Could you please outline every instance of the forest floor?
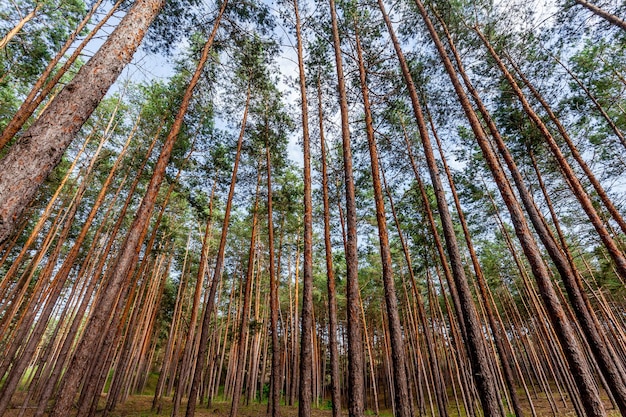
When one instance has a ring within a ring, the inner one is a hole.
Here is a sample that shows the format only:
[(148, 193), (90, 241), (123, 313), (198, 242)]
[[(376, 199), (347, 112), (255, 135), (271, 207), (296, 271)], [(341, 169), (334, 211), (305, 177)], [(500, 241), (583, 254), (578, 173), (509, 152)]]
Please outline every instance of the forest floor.
[[(117, 411), (111, 414), (110, 417), (144, 417), (156, 415), (150, 411), (152, 400), (152, 396), (133, 396), (124, 404), (119, 406)], [(196, 408), (196, 417), (228, 417), (230, 409), (230, 402), (224, 401), (222, 402), (214, 402), (210, 408), (203, 406)], [(255, 403), (248, 406), (240, 406), (238, 417), (257, 417), (266, 415), (267, 405)], [(537, 416), (542, 417), (554, 416), (549, 403), (545, 396), (540, 394), (538, 398), (532, 398)], [(565, 402), (557, 402), (557, 417), (577, 416), (571, 404), (565, 406)], [(281, 405), (281, 417), (296, 417), (298, 413), (298, 407)], [(311, 417), (331, 417), (333, 412), (329, 409), (321, 409), (313, 407)], [(619, 412), (613, 408), (606, 398), (607, 416), (614, 417), (620, 416)], [(392, 409), (386, 410), (381, 409), (379, 417), (393, 417)], [(456, 407), (451, 407), (449, 411), (450, 417), (465, 416), (464, 412), (460, 416)], [(161, 415), (169, 417), (172, 407), (164, 407)], [(366, 410), (366, 416), (373, 416), (376, 414), (371, 410)], [(525, 407), (528, 416), (532, 415), (529, 407)], [(343, 414), (347, 415), (345, 408)], [(429, 412), (424, 416), (430, 416)]]
[[(106, 416), (111, 417), (137, 417), (160, 416), (168, 417), (171, 413), (171, 402), (166, 400), (160, 414), (151, 411), (153, 396), (149, 395), (135, 395), (128, 398), (126, 402), (119, 405), (115, 411)], [(557, 414), (552, 413), (550, 404), (545, 395), (539, 394), (538, 398), (533, 398), (534, 405), (537, 417), (547, 417), (551, 416), (564, 417), (577, 416), (571, 404), (565, 405), (565, 401), (557, 401)], [(195, 415), (199, 417), (227, 417), (230, 410), (230, 401), (214, 401), (209, 409), (205, 405), (197, 407)], [(247, 406), (241, 405), (238, 417), (251, 417), (266, 416), (267, 404), (255, 403)], [(34, 413), (34, 409), (27, 408), (23, 413), (21, 408), (18, 394), (13, 402), (15, 408), (11, 408), (5, 413), (5, 417), (29, 417)], [(281, 405), (281, 417), (296, 417), (298, 413), (297, 405), (293, 406)], [(330, 409), (315, 408), (315, 405), (312, 410), (311, 417), (329, 417), (333, 414)], [(619, 412), (613, 408), (605, 397), (605, 404), (609, 417), (615, 417), (620, 416)], [(449, 413), (450, 417), (465, 417), (464, 413), (459, 414), (454, 406), (454, 400), (452, 399)], [(393, 417), (392, 411), (380, 409), (379, 417)], [(526, 402), (524, 409), (528, 416), (532, 415)], [(366, 416), (373, 416), (376, 414), (371, 410), (366, 410)], [(181, 409), (183, 414), (187, 404), (182, 404)], [(106, 400), (104, 396), (102, 400), (102, 406)], [(347, 411), (343, 410), (343, 414), (347, 416)], [(430, 411), (424, 416), (431, 416)], [(103, 415), (99, 411), (98, 415)]]

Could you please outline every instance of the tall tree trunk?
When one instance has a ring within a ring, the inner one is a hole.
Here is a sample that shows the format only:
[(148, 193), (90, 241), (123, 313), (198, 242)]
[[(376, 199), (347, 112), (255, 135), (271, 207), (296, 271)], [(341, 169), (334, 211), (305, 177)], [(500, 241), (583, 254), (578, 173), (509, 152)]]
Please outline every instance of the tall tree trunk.
[(364, 356), (362, 334), (359, 317), (359, 297), (356, 208), (354, 179), (353, 174), (347, 99), (344, 76), (338, 24), (334, 0), (329, 0), (332, 23), (332, 29), (341, 117), (342, 145), (343, 149), (346, 208), (347, 237), (346, 246), (346, 273), (348, 345), (348, 378), (347, 382), (348, 394), (348, 409), (350, 417), (362, 417), (364, 413)]
[[(239, 331), (236, 358), (231, 358), (236, 360), (235, 375), (235, 380), (230, 412), (229, 417), (237, 417), (239, 405), (241, 400), (241, 393), (243, 382), (243, 373), (245, 369), (245, 354), (246, 342), (248, 335), (249, 320), (251, 300), (250, 301), (254, 271), (257, 234), (258, 206), (261, 175), (260, 169), (257, 178), (257, 182), (253, 212), (250, 246), (249, 251), (247, 271), (245, 278), (245, 287), (243, 297), (243, 302), (239, 324)], [(249, 372), (253, 371), (250, 366)]]
[(411, 281), (411, 285), (414, 295), (418, 315), (426, 343), (426, 349), (429, 359), (435, 393), (438, 409), (438, 414), (444, 417), (448, 417), (448, 407), (447, 395), (440, 369), (434, 338), (426, 316), (423, 298), (417, 287), (416, 280), (410, 255), (406, 241), (402, 232), (390, 191), (388, 188), (383, 168), (381, 171), (386, 193), (388, 197), (392, 214), (405, 258)]
[[(559, 272), (567, 290), (577, 318), (582, 328), (586, 338), (592, 348), (592, 352), (599, 365), (604, 377), (608, 379), (611, 391), (616, 400), (621, 411), (626, 414), (626, 376), (622, 362), (615, 355), (611, 350), (609, 345), (586, 296), (583, 290), (578, 272), (572, 267), (547, 228), (530, 195), (524, 186), (520, 174), (514, 173), (520, 194), (523, 199), (524, 205), (537, 232)], [(476, 28), (477, 32), (503, 72), (514, 90), (524, 105), (525, 109), (538, 126), (543, 126), (542, 130), (558, 160), (560, 153), (553, 139), (538, 117), (530, 108), (521, 91), (517, 85), (513, 86), (513, 79), (483, 34)], [(586, 211), (592, 220), (596, 218), (596, 229), (602, 238), (602, 230), (607, 231), (602, 227), (598, 227), (599, 219), (587, 196), (580, 188), (578, 183), (576, 194), (583, 206), (588, 205)], [(618, 269), (623, 256), (607, 233), (603, 240), (607, 246), (614, 246), (613, 257)], [(495, 134), (496, 142), (502, 153), (508, 153), (504, 144), (499, 135)], [(511, 172), (517, 171), (510, 155), (506, 155), (505, 158)], [(566, 168), (563, 164), (565, 160), (561, 160), (560, 165)]]
[[(196, 279), (193, 302), (191, 310), (191, 316), (189, 320), (189, 326), (183, 354), (182, 370), (186, 370), (193, 369), (193, 364), (197, 361), (194, 359), (195, 353), (195, 346), (194, 342), (197, 331), (197, 320), (206, 270), (208, 251), (208, 246), (210, 235), (212, 219), (213, 202), (213, 198), (217, 182), (217, 174), (212, 188), (209, 206), (209, 214), (203, 239), (202, 244), (200, 262)], [(186, 382), (188, 381), (188, 376), (180, 374), (173, 401), (172, 415), (177, 416), (181, 401), (185, 391)]]
[(322, 176), (322, 185), (323, 203), (325, 258), (326, 262), (327, 282), (328, 306), (329, 324), (328, 322), (329, 345), (331, 368), (331, 396), (333, 411), (333, 417), (340, 417), (341, 413), (341, 400), (338, 345), (337, 338), (338, 327), (337, 322), (337, 302), (335, 284), (335, 277), (333, 265), (331, 236), (330, 233), (330, 209), (328, 185), (328, 178), (326, 156), (326, 149), (324, 129), (324, 122), (321, 81), (318, 76), (317, 83), (318, 113), (321, 154)]
[(193, 417), (195, 410), (198, 393), (201, 382), (202, 371), (205, 365), (211, 315), (215, 304), (215, 296), (221, 276), (225, 254), (226, 241), (229, 222), (237, 177), (239, 162), (250, 102), (251, 90), (249, 82), (246, 94), (246, 100), (237, 147), (237, 153), (235, 159), (227, 201), (217, 257), (208, 297), (208, 301), (205, 307), (202, 320), (198, 354), (189, 396), (186, 412), (186, 417)]
[(304, 57), (301, 33), (300, 17), (297, 0), (293, 1), (295, 17), (299, 74), (300, 95), (301, 103), (301, 114), (304, 168), (304, 246), (302, 311), (301, 316), (300, 367), (300, 375), (298, 413), (299, 417), (307, 417), (311, 415), (312, 391), (313, 350), (311, 335), (314, 330), (313, 323), (313, 263), (312, 256), (313, 250), (312, 211), (310, 145), (310, 139), (308, 122), (308, 106), (304, 65)]
[[(280, 365), (281, 349), (278, 332), (279, 307), (280, 308), (278, 291), (280, 271), (275, 268), (274, 241), (273, 206), (272, 184), (271, 177), (271, 164), (269, 144), (266, 144), (267, 184), (267, 189), (268, 195), (267, 200), (269, 265), (268, 265), (270, 280), (270, 317), (271, 339), (272, 352), (270, 384), (270, 397), (268, 401), (271, 405), (271, 417), (279, 417), (281, 369)], [(264, 385), (265, 366), (263, 366), (263, 376), (260, 383)], [(268, 128), (266, 119), (266, 129)]]
[[(494, 155), (484, 131), (457, 76), (451, 61), (421, 1), (415, 0), (419, 11), (437, 48), (438, 52), (455, 90), (475, 136), (492, 173), (511, 216), (518, 237), (538, 283), (542, 297), (555, 327), (573, 373), (586, 411), (589, 416), (604, 416), (605, 412), (590, 369), (561, 304), (553, 287), (549, 274), (538, 247), (529, 229), (521, 209), (508, 180), (504, 175), (495, 155)], [(460, 68), (461, 75), (466, 75)]]
[(74, 78), (55, 98), (35, 123), (26, 130), (20, 139), (0, 162), (0, 244), (13, 233), (17, 221), (24, 210), (34, 198), (37, 191), (48, 175), (59, 162), (64, 152), (133, 55), (150, 25), (164, 4), (164, 0), (137, 0), (133, 6), (96, 54), (82, 67)]
[(357, 24), (355, 22), (355, 36), (359, 70), (359, 74), (365, 115), (365, 124), (371, 163), (371, 170), (377, 221), (385, 300), (389, 331), (389, 339), (391, 350), (391, 357), (394, 370), (393, 378), (395, 405), (395, 415), (399, 417), (408, 417), (413, 415), (413, 408), (410, 400), (406, 370), (406, 363), (403, 338), (392, 267), (391, 249), (390, 249), (383, 194), (380, 177), (380, 168), (378, 160), (378, 152), (374, 133), (373, 120), (369, 98), (369, 90), (367, 84), (367, 76)]
[[(423, 146), (436, 198), (445, 238), (447, 250), (459, 296), (462, 310), (458, 312), (460, 322), (465, 322), (466, 338), (472, 371), (483, 409), (486, 417), (502, 415), (499, 396), (495, 387), (482, 331), (482, 327), (478, 321), (477, 313), (461, 259), (458, 245), (451, 216), (447, 204), (444, 191), (435, 159), (426, 124), (409, 68), (403, 54), (389, 18), (385, 11), (382, 0), (377, 0), (382, 13), (394, 46), (410, 96), (413, 109)], [(421, 3), (417, 2), (419, 7)]]
[(111, 273), (107, 287), (108, 296), (102, 298), (99, 302), (87, 325), (85, 333), (77, 348), (63, 381), (61, 392), (63, 393), (56, 403), (51, 413), (51, 417), (63, 417), (69, 413), (76, 393), (102, 331), (106, 326), (109, 317), (115, 305), (117, 294), (132, 268), (133, 260), (139, 252), (141, 245), (145, 238), (147, 231), (145, 226), (149, 223), (159, 189), (164, 177), (171, 153), (182, 126), (183, 120), (192, 97), (193, 91), (202, 73), (205, 64), (207, 60), (223, 13), (227, 3), (225, 0), (215, 21), (212, 33), (204, 46), (200, 60), (185, 92), (175, 120), (162, 148), (145, 195), (136, 214)]
[[(477, 280), (478, 285), (494, 340), (501, 363), (504, 377), (514, 411), (517, 417), (522, 417), (524, 413), (521, 406), (514, 382), (512, 370), (507, 349), (508, 343), (506, 332), (501, 322), (497, 321), (495, 317), (488, 292), (488, 286), (476, 253), (465, 218), (451, 173), (444, 155), (440, 139), (437, 134), (430, 114), (426, 106), (426, 111), (438, 148), (440, 155), (452, 193), (455, 205), (463, 231), (470, 256)], [(443, 22), (440, 18), (447, 40), (452, 44), (452, 39)], [(535, 414), (534, 406), (527, 391), (526, 391), (533, 416)]]

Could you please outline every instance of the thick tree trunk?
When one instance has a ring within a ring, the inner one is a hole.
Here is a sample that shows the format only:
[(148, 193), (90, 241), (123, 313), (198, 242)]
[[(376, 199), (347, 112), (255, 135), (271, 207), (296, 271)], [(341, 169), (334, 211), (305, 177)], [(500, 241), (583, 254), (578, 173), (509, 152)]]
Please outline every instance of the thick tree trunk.
[(20, 130), (29, 118), (57, 84), (61, 78), (75, 62), (84, 48), (119, 7), (121, 0), (114, 4), (106, 15), (96, 25), (74, 50), (71, 55), (56, 72), (53, 77), (49, 77), (65, 54), (74, 43), (75, 39), (89, 22), (99, 7), (103, 0), (98, 0), (92, 7), (88, 14), (82, 20), (63, 46), (48, 64), (43, 72), (39, 77), (18, 110), (11, 119), (0, 135), (0, 149), (2, 149)]
[(75, 77), (55, 98), (35, 123), (26, 130), (20, 139), (0, 162), (0, 243), (7, 239), (12, 233), (21, 214), (34, 198), (37, 191), (48, 175), (59, 162), (63, 154), (82, 126), (90, 116), (115, 80), (132, 57), (152, 22), (164, 4), (164, 0), (137, 0), (133, 6), (104, 44), (87, 64), (83, 66)]

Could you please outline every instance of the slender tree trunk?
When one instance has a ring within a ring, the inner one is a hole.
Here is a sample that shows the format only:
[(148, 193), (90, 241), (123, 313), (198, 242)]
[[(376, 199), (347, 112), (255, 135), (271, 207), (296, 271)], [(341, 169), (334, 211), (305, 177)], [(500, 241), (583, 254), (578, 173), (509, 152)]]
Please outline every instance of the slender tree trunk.
[(596, 15), (604, 19), (613, 25), (618, 27), (623, 30), (626, 30), (626, 22), (618, 17), (585, 0), (573, 0), (578, 4), (586, 8)]
[(299, 417), (307, 417), (311, 415), (312, 392), (313, 348), (311, 341), (311, 334), (314, 330), (313, 323), (313, 271), (312, 248), (313, 244), (312, 237), (312, 214), (310, 145), (310, 139), (308, 122), (308, 104), (306, 92), (306, 84), (304, 68), (304, 58), (301, 34), (300, 18), (297, 0), (293, 0), (296, 23), (296, 29), (301, 107), (301, 113), (304, 167), (304, 252), (303, 275), (303, 300), (301, 316), (300, 373), (298, 413)]
[(488, 40), (477, 26), (473, 28), (482, 41), (509, 84), (520, 101), (526, 113), (540, 131), (545, 139), (556, 160), (565, 176), (575, 196), (578, 200), (608, 251), (615, 264), (616, 269), (622, 278), (626, 280), (626, 257), (619, 249), (607, 230), (594, 207), (588, 195), (565, 158), (551, 134), (543, 122), (531, 107), (521, 90)]
[(573, 372), (586, 411), (589, 416), (604, 416), (605, 412), (587, 362), (556, 294), (543, 259), (534, 239), (531, 234), (521, 209), (514, 195), (510, 185), (490, 147), (484, 131), (457, 77), (456, 73), (441, 41), (423, 5), (420, 0), (414, 0), (434, 42), (462, 106), (485, 158), (488, 164), (511, 216), (518, 237), (531, 266), (552, 321), (557, 329), (557, 333), (567, 355), (569, 364)]
[[(486, 417), (502, 415), (499, 397), (494, 385), (481, 326), (478, 320), (477, 313), (461, 259), (458, 245), (451, 216), (447, 204), (437, 165), (435, 160), (426, 125), (413, 80), (389, 18), (385, 11), (382, 0), (377, 0), (384, 18), (400, 63), (405, 82), (408, 88), (415, 116), (418, 126), (436, 198), (446, 242), (447, 250), (459, 296), (462, 310), (456, 313), (461, 316), (459, 322), (465, 322), (466, 339), (472, 372), (481, 401), (482, 406)], [(418, 9), (422, 4), (417, 0)]]
[(34, 18), (41, 7), (44, 3), (37, 2), (35, 6), (31, 11), (21, 18), (19, 22), (0, 40), (0, 49), (4, 49), (7, 45), (20, 31), (24, 26), (27, 23)]
[(391, 249), (390, 249), (383, 194), (380, 177), (380, 169), (378, 161), (378, 152), (374, 135), (373, 120), (370, 105), (366, 71), (358, 29), (355, 26), (355, 36), (362, 96), (364, 105), (366, 130), (371, 163), (371, 168), (379, 241), (386, 309), (388, 322), (392, 364), (394, 369), (393, 378), (395, 405), (395, 415), (399, 417), (408, 417), (413, 415), (413, 409), (410, 399), (406, 371), (406, 361), (404, 351), (404, 345), (392, 267)]
[(388, 197), (392, 214), (403, 250), (408, 271), (410, 276), (412, 289), (415, 297), (415, 304), (417, 304), (417, 314), (419, 318), (426, 343), (426, 348), (429, 358), (429, 362), (431, 370), (438, 409), (438, 414), (444, 417), (448, 416), (447, 405), (448, 407), (447, 394), (445, 391), (445, 386), (441, 376), (440, 368), (435, 343), (432, 332), (427, 320), (423, 299), (417, 287), (416, 280), (410, 255), (406, 241), (402, 232), (398, 218), (396, 214), (394, 203), (389, 189), (388, 189), (383, 169), (381, 171), (386, 193)]
[[(626, 377), (624, 373), (623, 365), (610, 350), (602, 330), (583, 290), (578, 273), (570, 264), (557, 245), (554, 239), (542, 220), (540, 215), (527, 191), (523, 187), (521, 178), (518, 173), (515, 173), (518, 190), (533, 224), (556, 266), (568, 292), (571, 302), (575, 308), (576, 317), (581, 325), (587, 340), (592, 347), (592, 352), (599, 365), (604, 376), (610, 381), (609, 386), (622, 412), (626, 412), (626, 393), (624, 383)], [(513, 82), (511, 76), (498, 58), (490, 44), (476, 27), (476, 30), (510, 83)], [(526, 103), (525, 108), (530, 115), (534, 114), (516, 84), (513, 88), (522, 102)], [(493, 135), (502, 154), (508, 152), (499, 135)], [(506, 154), (507, 163), (512, 172), (517, 171), (510, 156)], [(621, 252), (616, 248), (618, 254), (614, 253), (613, 259), (619, 268), (619, 255)], [(593, 207), (589, 207), (588, 213), (590, 217), (598, 216)], [(582, 194), (576, 194), (581, 204), (585, 201), (591, 204)], [(553, 139), (548, 141), (556, 154), (559, 149), (554, 149), (556, 144)], [(532, 118), (537, 124), (542, 123), (535, 114)], [(605, 244), (613, 244), (612, 239), (608, 238), (609, 242), (604, 238)], [(578, 384), (581, 380), (575, 374), (574, 379)], [(549, 133), (544, 125), (544, 135)], [(596, 228), (601, 235), (601, 229)]]
[(226, 240), (234, 193), (240, 156), (247, 119), (251, 92), (249, 84), (246, 95), (246, 101), (237, 148), (237, 155), (235, 159), (229, 192), (226, 206), (217, 257), (208, 297), (208, 302), (205, 307), (201, 328), (201, 333), (199, 341), (199, 348), (196, 367), (194, 372), (186, 413), (186, 417), (193, 417), (195, 410), (198, 393), (200, 387), (202, 372), (205, 365), (211, 315), (215, 302), (215, 296), (218, 284), (221, 279), (221, 277), (225, 253)]
[[(606, 192), (585, 161), (570, 137), (565, 128), (554, 113), (549, 105), (543, 97), (514, 62), (508, 54), (505, 54), (522, 81), (527, 87), (542, 106), (566, 143), (572, 155), (587, 177), (602, 202), (622, 231), (626, 235), (626, 223)], [(556, 150), (557, 148), (551, 146), (551, 149)]]
[(132, 263), (138, 252), (147, 232), (145, 225), (149, 223), (159, 189), (163, 179), (172, 151), (180, 130), (195, 87), (199, 79), (207, 59), (223, 13), (227, 3), (225, 0), (215, 21), (213, 30), (202, 51), (201, 57), (183, 98), (176, 118), (162, 148), (147, 190), (124, 242), (123, 248), (114, 265), (107, 290), (108, 296), (101, 299), (89, 321), (83, 338), (77, 348), (71, 364), (64, 378), (61, 391), (63, 395), (58, 399), (50, 417), (63, 417), (68, 414), (83, 375), (86, 369), (99, 337), (106, 326), (110, 314), (114, 307), (116, 295), (133, 267)]
[(35, 123), (26, 130), (21, 138), (0, 162), (0, 243), (7, 239), (13, 232), (17, 221), (24, 210), (34, 198), (38, 189), (51, 171), (59, 162), (66, 149), (133, 55), (150, 25), (164, 4), (164, 0), (137, 0), (133, 6), (104, 44), (87, 64), (83, 66), (75, 77), (55, 98)]
[(330, 209), (328, 185), (328, 178), (326, 156), (326, 149), (324, 129), (324, 122), (321, 81), (318, 76), (317, 83), (318, 111), (322, 172), (322, 184), (324, 219), (324, 236), (327, 279), (328, 308), (329, 320), (328, 326), (330, 359), (331, 365), (331, 396), (333, 411), (333, 417), (340, 417), (341, 413), (340, 377), (339, 368), (339, 358), (337, 336), (338, 329), (337, 320), (337, 302), (335, 284), (335, 277), (333, 265), (331, 236), (330, 233)]
[[(182, 369), (185, 370), (193, 369), (194, 358), (195, 354), (195, 346), (194, 342), (197, 330), (198, 315), (206, 270), (208, 246), (211, 228), (214, 192), (217, 184), (217, 175), (212, 188), (209, 206), (209, 214), (202, 243), (200, 263), (198, 269), (194, 294), (193, 302), (191, 310), (191, 316), (189, 320), (189, 326), (182, 361), (183, 359)], [(177, 416), (181, 401), (185, 391), (186, 382), (188, 381), (187, 375), (180, 374), (173, 401), (172, 416)]]
[(364, 383), (362, 329), (360, 325), (358, 304), (359, 296), (356, 207), (355, 198), (355, 189), (352, 165), (352, 153), (351, 149), (347, 99), (344, 76), (338, 24), (334, 0), (329, 0), (332, 23), (332, 28), (341, 116), (342, 143), (343, 149), (346, 203), (347, 240), (346, 245), (346, 271), (348, 345), (348, 379), (347, 383), (348, 393), (348, 409), (350, 417), (362, 417), (364, 413), (364, 395), (363, 391)]
[(623, 133), (618, 127), (611, 117), (607, 113), (597, 99), (592, 93), (584, 84), (576, 74), (560, 61), (555, 55), (551, 57), (567, 72), (593, 103), (598, 111), (602, 116), (618, 138), (622, 145), (626, 148), (626, 138)]
[[(261, 175), (259, 170), (257, 181), (255, 202), (253, 212), (250, 246), (249, 251), (247, 272), (245, 276), (245, 287), (243, 297), (243, 303), (241, 311), (241, 317), (239, 321), (239, 333), (236, 357), (235, 376), (235, 380), (230, 412), (229, 417), (237, 417), (238, 413), (239, 404), (241, 400), (241, 393), (243, 382), (243, 372), (245, 368), (245, 354), (246, 342), (248, 335), (249, 320), (251, 300), (251, 294), (255, 260), (255, 248), (257, 237), (258, 204)], [(251, 366), (248, 371), (251, 372)]]
[[(271, 417), (279, 417), (280, 393), (280, 365), (281, 349), (278, 332), (279, 307), (280, 308), (278, 291), (279, 283), (279, 271), (275, 270), (274, 241), (273, 206), (272, 184), (271, 177), (271, 162), (269, 144), (266, 144), (267, 184), (268, 195), (267, 200), (269, 264), (268, 266), (270, 279), (270, 317), (271, 339), (272, 352), (270, 384), (270, 398), (267, 399), (271, 404)], [(263, 376), (260, 383), (264, 385), (265, 366), (263, 366)]]

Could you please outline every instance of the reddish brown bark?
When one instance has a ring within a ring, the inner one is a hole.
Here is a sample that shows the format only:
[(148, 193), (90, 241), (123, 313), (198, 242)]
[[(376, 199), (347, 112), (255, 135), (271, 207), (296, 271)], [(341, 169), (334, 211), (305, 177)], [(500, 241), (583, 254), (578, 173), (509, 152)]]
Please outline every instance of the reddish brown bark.
[(348, 336), (348, 378), (347, 382), (348, 394), (348, 409), (350, 417), (361, 417), (364, 413), (364, 375), (363, 366), (364, 360), (362, 334), (359, 317), (359, 297), (356, 208), (354, 179), (353, 174), (347, 99), (343, 69), (341, 46), (335, 4), (335, 0), (329, 0), (332, 23), (333, 43), (334, 47), (341, 117), (341, 121), (346, 207), (347, 238), (346, 243), (346, 276)]
[(311, 171), (310, 139), (308, 122), (308, 103), (306, 93), (306, 83), (304, 67), (304, 58), (302, 42), (300, 17), (297, 0), (293, 0), (296, 28), (301, 108), (301, 113), (304, 171), (304, 247), (302, 307), (301, 316), (300, 363), (299, 395), (298, 412), (299, 417), (307, 417), (311, 415), (312, 389), (313, 355), (311, 337), (314, 330), (313, 323), (313, 261), (312, 256), (313, 248), (312, 207), (311, 186), (312, 188)]
[(0, 162), (0, 243), (7, 239), (13, 232), (17, 221), (27, 205), (33, 200), (39, 187), (60, 160), (64, 152), (133, 55), (151, 23), (164, 4), (164, 0), (137, 0), (118, 26), (90, 61), (82, 67), (72, 81), (59, 93), (42, 114), (24, 133), (20, 139)]
[[(234, 386), (230, 412), (229, 417), (237, 417), (241, 396), (245, 358), (246, 358), (245, 351), (247, 345), (246, 341), (248, 336), (249, 319), (251, 300), (251, 294), (256, 252), (255, 248), (257, 235), (259, 193), (261, 177), (261, 173), (259, 170), (257, 178), (257, 182), (253, 212), (252, 224), (247, 271), (245, 277), (245, 288), (243, 291), (243, 303), (239, 323), (239, 333), (238, 337), (236, 357), (232, 358), (236, 363), (235, 368)], [(269, 157), (269, 148), (267, 151)]]
[(359, 70), (359, 74), (365, 114), (365, 123), (371, 164), (371, 168), (378, 232), (386, 310), (388, 321), (389, 339), (391, 354), (391, 358), (394, 370), (393, 375), (395, 415), (399, 417), (408, 417), (413, 415), (413, 409), (410, 399), (406, 371), (406, 360), (404, 352), (404, 345), (401, 325), (392, 267), (392, 261), (383, 195), (380, 177), (380, 167), (378, 161), (378, 152), (374, 132), (372, 112), (370, 107), (369, 92), (367, 84), (367, 76), (359, 34), (358, 27), (355, 27), (355, 36)]
[(2, 149), (19, 131), (33, 114), (37, 108), (49, 94), (57, 84), (63, 75), (65, 75), (80, 55), (84, 48), (113, 14), (121, 3), (121, 0), (113, 5), (105, 17), (103, 17), (80, 43), (75, 49), (72, 54), (55, 73), (50, 79), (50, 76), (60, 61), (71, 46), (78, 35), (90, 21), (102, 2), (102, 0), (98, 0), (92, 7), (92, 8), (69, 37), (61, 49), (49, 63), (46, 68), (36, 81), (30, 92), (0, 135), (0, 149)]
[[(474, 380), (478, 391), (485, 416), (489, 417), (502, 415), (500, 399), (494, 384), (487, 351), (485, 347), (484, 337), (472, 296), (461, 259), (458, 244), (436, 161), (423, 114), (412, 77), (389, 18), (385, 11), (383, 3), (379, 0), (378, 3), (382, 13), (402, 70), (403, 77), (408, 88), (413, 110), (418, 127), (431, 179), (433, 185), (443, 229), (448, 254), (461, 305), (461, 311), (456, 312), (459, 316), (459, 322), (464, 322), (466, 331), (465, 338)], [(415, 1), (427, 25), (428, 21), (420, 1)]]
[(586, 8), (598, 16), (604, 19), (613, 25), (618, 27), (623, 30), (626, 30), (626, 22), (618, 17), (585, 0), (573, 0), (578, 4)]
[(331, 364), (331, 396), (333, 411), (333, 417), (339, 417), (341, 413), (340, 378), (339, 367), (339, 358), (337, 336), (338, 327), (337, 324), (337, 301), (335, 285), (335, 277), (332, 258), (332, 247), (330, 231), (330, 209), (328, 185), (328, 178), (326, 156), (326, 151), (321, 81), (318, 76), (317, 83), (318, 111), (322, 172), (322, 184), (324, 219), (324, 232), (325, 254), (327, 277), (328, 310), (329, 320), (328, 325), (330, 358)]
[(57, 401), (51, 413), (51, 417), (62, 417), (69, 413), (76, 393), (83, 375), (87, 367), (94, 349), (102, 332), (106, 327), (109, 317), (115, 306), (118, 293), (132, 268), (134, 260), (138, 253), (147, 233), (146, 225), (149, 223), (159, 189), (164, 177), (171, 153), (179, 133), (195, 87), (199, 79), (209, 54), (222, 14), (227, 3), (225, 0), (216, 19), (212, 32), (203, 49), (202, 54), (195, 71), (184, 94), (178, 113), (162, 148), (144, 197), (138, 209), (114, 266), (108, 283), (107, 296), (100, 299), (87, 325), (85, 333), (77, 348), (74, 356), (65, 376), (60, 390), (63, 394)]
[[(419, 11), (437, 48), (438, 52), (455, 90), (475, 136), (492, 173), (511, 216), (518, 237), (535, 276), (543, 299), (568, 359), (569, 364), (573, 371), (586, 411), (588, 415), (603, 416), (605, 412), (588, 365), (580, 346), (577, 341), (553, 286), (546, 267), (536, 243), (529, 229), (516, 197), (493, 152), (484, 131), (460, 82), (450, 59), (421, 1), (415, 0)], [(460, 68), (461, 75), (465, 75), (464, 71)]]

